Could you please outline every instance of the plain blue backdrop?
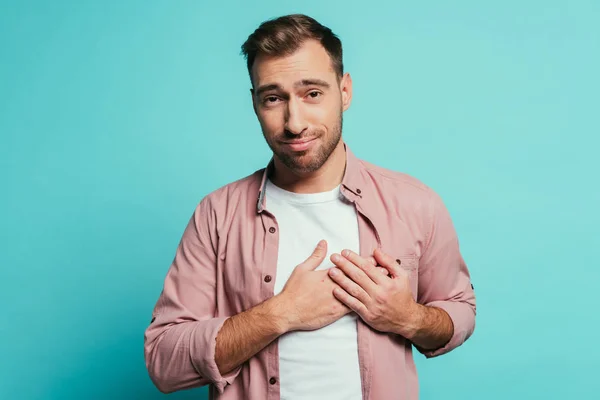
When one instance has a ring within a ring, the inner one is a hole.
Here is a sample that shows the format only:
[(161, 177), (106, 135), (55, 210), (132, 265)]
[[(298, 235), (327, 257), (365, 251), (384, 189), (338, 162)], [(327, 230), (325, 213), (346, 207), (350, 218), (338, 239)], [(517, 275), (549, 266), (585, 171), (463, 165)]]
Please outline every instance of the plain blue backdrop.
[[(262, 1), (258, 2), (147, 1), (2, 1), (0, 8), (0, 279), (0, 399), (163, 399), (149, 380), (143, 361), (143, 334), (186, 222), (203, 195), (265, 166), (271, 156), (251, 107), (248, 76), (239, 46), (264, 19), (294, 12), (307, 13), (333, 29), (343, 39), (346, 67), (354, 79), (354, 101), (344, 120), (344, 137), (358, 156), (390, 169), (406, 172), (430, 185), (444, 198), (454, 220), (477, 293), (478, 311), (476, 334), (463, 346), (445, 356), (429, 360), (416, 353), (423, 399), (588, 399), (600, 397), (599, 300), (600, 199), (598, 150), (600, 130), (600, 3), (596, 1), (409, 2), (401, 1)], [(171, 395), (171, 399), (204, 399), (204, 388)]]

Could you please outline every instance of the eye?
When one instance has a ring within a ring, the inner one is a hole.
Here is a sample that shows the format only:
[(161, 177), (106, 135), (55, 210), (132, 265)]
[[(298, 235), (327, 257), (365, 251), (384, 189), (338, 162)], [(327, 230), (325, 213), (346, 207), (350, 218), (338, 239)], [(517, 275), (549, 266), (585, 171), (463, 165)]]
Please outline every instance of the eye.
[(276, 104), (279, 100), (280, 99), (276, 96), (266, 96), (263, 100), (263, 104), (268, 105)]
[(317, 99), (322, 94), (318, 91), (315, 90), (308, 93), (308, 96), (313, 99)]

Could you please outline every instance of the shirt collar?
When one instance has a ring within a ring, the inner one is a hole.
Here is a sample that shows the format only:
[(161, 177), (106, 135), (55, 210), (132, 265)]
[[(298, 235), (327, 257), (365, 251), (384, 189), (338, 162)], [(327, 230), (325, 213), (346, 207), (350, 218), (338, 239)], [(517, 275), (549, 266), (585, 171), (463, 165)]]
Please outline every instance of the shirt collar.
[[(363, 194), (361, 188), (363, 185), (360, 160), (353, 154), (348, 145), (344, 142), (344, 147), (346, 155), (346, 166), (343, 178), (341, 184), (341, 192), (349, 201), (354, 202), (362, 198)], [(265, 190), (268, 177), (271, 175), (274, 167), (274, 161), (272, 156), (267, 166), (263, 171), (260, 187), (257, 198), (257, 212), (260, 213), (264, 210), (266, 205)]]

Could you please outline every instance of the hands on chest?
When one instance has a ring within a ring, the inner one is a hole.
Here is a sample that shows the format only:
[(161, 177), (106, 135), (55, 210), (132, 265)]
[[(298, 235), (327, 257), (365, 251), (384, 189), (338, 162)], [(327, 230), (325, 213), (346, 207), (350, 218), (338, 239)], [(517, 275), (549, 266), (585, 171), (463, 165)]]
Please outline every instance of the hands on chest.
[(331, 255), (331, 260), (336, 266), (326, 270), (315, 270), (327, 256), (327, 243), (321, 240), (311, 255), (301, 264), (296, 267), (279, 295), (283, 308), (287, 310), (285, 321), (286, 330), (313, 330), (329, 325), (350, 312), (354, 311), (368, 324), (374, 329), (384, 332), (403, 333), (403, 327), (408, 325), (416, 313), (416, 303), (413, 298), (410, 288), (408, 273), (390, 256), (377, 249), (371, 257), (365, 258), (349, 250)]

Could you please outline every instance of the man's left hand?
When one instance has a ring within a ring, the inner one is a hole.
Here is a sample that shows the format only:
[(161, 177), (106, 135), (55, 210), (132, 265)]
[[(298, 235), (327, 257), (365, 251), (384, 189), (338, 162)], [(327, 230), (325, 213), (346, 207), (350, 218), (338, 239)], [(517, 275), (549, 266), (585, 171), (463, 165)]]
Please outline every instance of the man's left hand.
[(383, 274), (368, 260), (349, 250), (344, 250), (341, 254), (332, 254), (331, 261), (337, 266), (330, 269), (329, 275), (340, 286), (334, 289), (334, 296), (354, 311), (369, 325), (373, 328), (380, 331), (397, 333), (407, 338), (414, 334), (419, 307), (413, 298), (410, 286), (408, 273), (390, 256), (377, 249), (373, 255), (378, 264), (389, 271), (390, 277)]

